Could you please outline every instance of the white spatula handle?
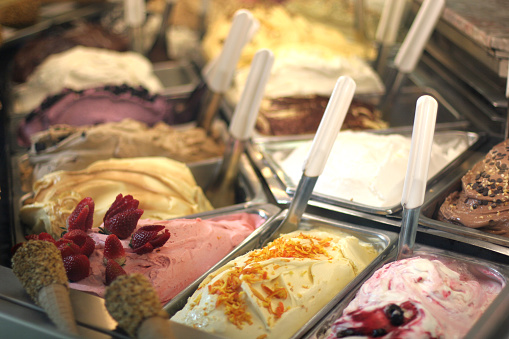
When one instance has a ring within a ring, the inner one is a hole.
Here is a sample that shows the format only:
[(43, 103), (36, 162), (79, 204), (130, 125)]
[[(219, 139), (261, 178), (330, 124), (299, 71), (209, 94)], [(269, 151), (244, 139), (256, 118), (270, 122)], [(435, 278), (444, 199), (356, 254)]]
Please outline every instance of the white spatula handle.
[(310, 177), (314, 177), (318, 176), (322, 173), (335, 140), (345, 118), (351, 103), (355, 91), (356, 85), (355, 81), (351, 78), (347, 76), (341, 76), (338, 80), (332, 93), (317, 131), (312, 143), (308, 156), (304, 163), (304, 175)]
[(405, 73), (411, 73), (415, 68), (433, 31), (445, 5), (445, 0), (424, 0), (424, 1), (419, 10), (395, 58), (394, 64), (399, 71)]
[(269, 78), (274, 61), (274, 55), (269, 49), (262, 49), (256, 53), (251, 64), (250, 70), (243, 90), (240, 99), (235, 108), (229, 130), (231, 135), (238, 140), (246, 140), (250, 138), (253, 131), (266, 84)]

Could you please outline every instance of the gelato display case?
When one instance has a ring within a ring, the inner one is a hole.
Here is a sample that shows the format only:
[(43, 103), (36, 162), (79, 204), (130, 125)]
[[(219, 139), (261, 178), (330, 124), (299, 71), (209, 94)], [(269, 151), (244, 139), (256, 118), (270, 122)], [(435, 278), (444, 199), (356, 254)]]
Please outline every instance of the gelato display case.
[[(454, 287), (432, 281), (432, 292), (458, 316), (454, 307), (466, 309), (462, 337), (496, 339), (508, 336), (507, 314), (509, 268), (508, 193), (507, 164), (509, 144), (491, 153), (509, 135), (507, 85), (509, 51), (508, 6), (498, 1), (448, 0), (415, 69), (404, 75), (396, 93), (390, 92), (390, 78), (397, 71), (394, 61), (404, 35), (425, 0), (408, 0), (397, 41), (384, 52), (384, 73), (376, 65), (375, 29), (385, 1), (271, 1), (255, 2), (214, 0), (204, 9), (194, 1), (180, 1), (166, 36), (167, 54), (180, 58), (154, 62), (140, 53), (130, 65), (96, 51), (70, 30), (87, 19), (123, 35), (107, 53), (133, 47), (133, 31), (124, 21), (122, 1), (88, 1), (44, 3), (38, 21), (24, 28), (0, 27), (0, 231), (0, 325), (9, 336), (55, 338), (75, 337), (59, 329), (25, 291), (13, 272), (11, 259), (18, 243), (27, 242), (27, 234), (61, 230), (69, 227), (69, 217), (81, 198), (94, 196), (97, 227), (104, 221), (103, 214), (118, 193), (133, 195), (147, 212), (135, 227), (155, 226), (169, 229), (171, 224), (195, 225), (196, 230), (173, 231), (167, 243), (149, 253), (154, 262), (144, 264), (127, 239), (121, 241), (132, 262), (123, 266), (126, 271), (133, 268), (151, 278), (156, 290), (178, 287), (160, 303), (177, 338), (227, 336), (307, 338), (344, 337), (398, 331), (401, 324), (393, 324), (383, 305), (369, 305), (368, 317), (383, 317), (382, 326), (351, 322), (353, 308), (348, 304), (372, 286), (393, 282), (377, 270), (396, 262), (396, 251), (404, 213), (400, 203), (417, 99), (427, 94), (439, 102), (433, 150), (423, 206), (419, 210), (414, 256), (425, 260), (413, 265), (445, 277)], [(295, 233), (278, 234), (295, 194), (308, 148), (328, 102), (332, 85), (341, 74), (353, 77), (358, 88), (328, 164), (320, 176)], [(274, 51), (273, 78), (267, 82), (255, 128), (239, 158), (231, 190), (233, 202), (215, 209), (207, 190), (217, 183), (230, 137), (228, 129), (254, 54), (261, 47)], [(222, 94), (212, 130), (199, 131), (196, 110), (205, 100), (207, 62), (219, 53), (237, 8), (248, 9), (260, 26), (242, 51), (228, 91)], [(80, 338), (130, 338), (105, 308), (105, 237), (94, 229), (87, 232), (97, 245), (90, 260), (93, 273), (81, 282), (99, 281), (99, 294), (72, 281), (69, 290)], [(55, 62), (61, 71), (53, 73), (54, 68), (38, 71), (28, 85), (12, 78), (18, 50), (54, 29), (66, 52), (77, 48), (81, 55)], [(166, 1), (149, 0), (145, 28), (148, 42), (155, 36)], [(182, 236), (193, 238), (202, 253), (196, 257), (181, 244), (182, 260), (165, 253)], [(463, 283), (478, 296), (475, 313), (459, 301)], [(169, 191), (182, 201), (180, 216), (171, 215), (173, 200), (160, 193)], [(134, 119), (106, 123), (104, 109), (124, 107), (111, 114)], [(187, 275), (184, 283), (168, 277), (174, 266)], [(257, 224), (246, 235), (238, 230), (245, 222)], [(107, 79), (136, 78), (131, 85), (111, 82)], [(476, 221), (473, 227), (464, 226), (460, 214)], [(66, 123), (66, 113), (87, 125)], [(224, 247), (232, 240), (233, 246), (219, 255), (213, 247)], [(188, 26), (181, 11), (200, 24)], [(35, 123), (34, 131), (19, 132), (31, 121)], [(222, 230), (206, 235), (210, 223)], [(402, 336), (411, 338), (414, 333), (402, 326)], [(196, 149), (208, 154), (204, 159), (195, 159)], [(421, 305), (404, 312), (416, 317)], [(309, 269), (306, 259), (321, 259)], [(263, 273), (257, 263), (271, 262)], [(455, 211), (446, 217), (442, 207)], [(166, 278), (153, 278), (164, 270)], [(167, 109), (177, 115), (166, 117)], [(389, 305), (398, 302), (387, 297)]]

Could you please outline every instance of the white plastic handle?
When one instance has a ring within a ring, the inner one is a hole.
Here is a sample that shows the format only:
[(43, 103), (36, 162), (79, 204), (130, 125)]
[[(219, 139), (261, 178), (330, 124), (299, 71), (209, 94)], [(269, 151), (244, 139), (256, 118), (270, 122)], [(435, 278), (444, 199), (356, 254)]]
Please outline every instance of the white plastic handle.
[(430, 37), (439, 19), (445, 4), (445, 0), (424, 0), (424, 1), (419, 10), (395, 58), (394, 62), (396, 67), (400, 72), (409, 73), (413, 71), (418, 61), (421, 56), (426, 44)]
[(393, 44), (396, 40), (398, 31), (400, 27), (401, 23), (406, 2), (406, 0), (385, 0), (384, 5), (375, 36), (375, 40), (380, 43), (389, 44)]
[(231, 135), (238, 140), (246, 140), (250, 138), (255, 124), (261, 102), (265, 89), (266, 84), (269, 78), (274, 61), (274, 55), (269, 49), (262, 49), (256, 53), (251, 64), (249, 73), (239, 101), (235, 108), (229, 130)]
[(335, 87), (330, 98), (319, 126), (314, 138), (307, 158), (304, 163), (304, 175), (310, 177), (314, 177), (318, 176), (322, 173), (337, 135), (340, 130), (349, 108), (355, 91), (356, 85), (355, 81), (351, 78), (347, 76), (341, 76), (336, 83)]
[(126, 24), (130, 27), (139, 27), (144, 23), (146, 15), (146, 9), (144, 0), (124, 0), (124, 17)]
[(416, 208), (423, 205), (425, 193), (432, 146), (438, 107), (437, 101), (432, 96), (424, 95), (417, 100), (415, 117), (412, 136), (410, 152), (407, 170), (404, 185), (402, 197), (402, 205), (409, 209)]
[(237, 11), (234, 16), (231, 28), (226, 39), (221, 52), (217, 59), (213, 60), (204, 72), (205, 79), (209, 88), (216, 93), (224, 93), (230, 86), (236, 66), (240, 57), (241, 52), (246, 43), (251, 39), (259, 26), (258, 22), (248, 10), (243, 9)]

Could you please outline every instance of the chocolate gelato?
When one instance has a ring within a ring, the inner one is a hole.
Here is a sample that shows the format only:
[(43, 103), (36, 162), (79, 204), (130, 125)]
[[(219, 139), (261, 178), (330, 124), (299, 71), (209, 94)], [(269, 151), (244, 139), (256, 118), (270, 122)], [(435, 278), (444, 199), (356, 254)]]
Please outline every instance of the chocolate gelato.
[(462, 188), (461, 192), (454, 192), (450, 194), (440, 208), (438, 215), (438, 220), (479, 229), (484, 231), (509, 237), (509, 139), (493, 147), (484, 158), (461, 178)]
[[(319, 125), (330, 97), (318, 95), (312, 95), (310, 96), (300, 97), (266, 98), (262, 102), (256, 126), (259, 133), (266, 135), (284, 135), (307, 134), (315, 133)], [(380, 129), (387, 128), (388, 124), (382, 120), (380, 111), (376, 109), (374, 105), (364, 103), (354, 99), (341, 129), (361, 130), (372, 129)]]

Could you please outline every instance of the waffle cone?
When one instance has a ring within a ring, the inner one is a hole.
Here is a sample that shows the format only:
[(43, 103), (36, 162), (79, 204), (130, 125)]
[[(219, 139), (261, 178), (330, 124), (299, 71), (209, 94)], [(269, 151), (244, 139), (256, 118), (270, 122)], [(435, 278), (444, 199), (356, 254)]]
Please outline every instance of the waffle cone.
[(38, 303), (46, 312), (49, 318), (54, 322), (58, 329), (73, 334), (77, 335), (78, 333), (77, 327), (67, 287), (60, 284), (51, 284), (40, 289), (38, 296)]
[(150, 317), (143, 321), (138, 330), (138, 338), (149, 339), (154, 339), (158, 338), (167, 339), (174, 338), (170, 330), (170, 323), (168, 319), (156, 316), (154, 317)]

